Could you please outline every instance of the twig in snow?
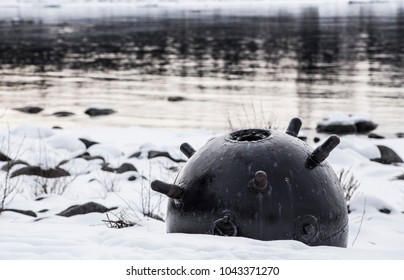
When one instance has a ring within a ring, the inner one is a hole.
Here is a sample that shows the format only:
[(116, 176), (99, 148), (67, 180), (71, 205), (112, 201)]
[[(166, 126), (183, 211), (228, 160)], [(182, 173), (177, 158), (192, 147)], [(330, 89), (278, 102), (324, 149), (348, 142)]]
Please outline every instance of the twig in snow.
[(366, 198), (365, 196), (364, 205), (363, 211), (359, 227), (357, 234), (354, 239), (352, 243), (352, 247), (353, 247), (358, 237), (361, 230), (361, 229), (363, 222), (366, 211)]

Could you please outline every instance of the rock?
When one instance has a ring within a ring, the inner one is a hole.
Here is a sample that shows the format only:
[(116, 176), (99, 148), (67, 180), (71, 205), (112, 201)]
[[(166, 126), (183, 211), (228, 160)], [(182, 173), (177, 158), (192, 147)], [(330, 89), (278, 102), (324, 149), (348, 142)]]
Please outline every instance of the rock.
[(10, 177), (11, 178), (23, 175), (32, 176), (37, 176), (47, 178), (56, 178), (70, 176), (69, 172), (65, 170), (60, 168), (42, 169), (41, 167), (35, 166), (27, 166), (13, 172)]
[(76, 114), (74, 114), (74, 113), (66, 111), (59, 111), (54, 113), (51, 115), (58, 117), (68, 117)]
[(104, 213), (113, 210), (117, 209), (117, 207), (108, 208), (100, 204), (93, 202), (89, 202), (81, 205), (74, 205), (59, 213), (58, 216), (69, 217), (77, 215), (79, 215), (91, 213)]
[(360, 121), (356, 121), (355, 123), (356, 129), (358, 133), (366, 133), (371, 131), (377, 128), (378, 125), (373, 122), (369, 120), (362, 120)]
[(403, 161), (397, 153), (390, 148), (382, 145), (376, 145), (380, 152), (381, 156), (380, 158), (370, 160), (377, 162), (384, 164), (401, 163), (403, 163)]
[(30, 210), (26, 210), (10, 209), (2, 209), (1, 211), (0, 209), (0, 213), (3, 212), (9, 211), (10, 212), (15, 212), (20, 214), (27, 215), (33, 217), (37, 217), (36, 213)]
[(375, 139), (384, 139), (385, 137), (374, 133), (370, 133), (368, 136), (368, 138)]
[(33, 106), (27, 106), (19, 108), (14, 108), (14, 110), (15, 110), (26, 113), (32, 114), (36, 114), (44, 110), (42, 109), (44, 108)]
[(322, 140), (318, 137), (314, 137), (314, 140), (313, 138), (314, 143), (317, 143), (321, 141)]
[(386, 208), (381, 208), (383, 209), (379, 209), (379, 212), (386, 214), (390, 214), (391, 212), (391, 210)]
[(340, 123), (342, 124), (338, 124), (320, 125), (322, 124), (317, 125), (316, 130), (317, 132), (321, 133), (340, 134), (345, 134), (356, 133), (357, 131), (357, 129), (355, 125), (353, 124), (346, 124)]
[(43, 209), (39, 211), (37, 212), (39, 213), (45, 213), (49, 211), (49, 209)]
[(123, 173), (131, 171), (137, 171), (136, 167), (132, 164), (130, 163), (123, 163), (120, 167), (116, 169), (116, 173), (120, 174)]
[(40, 217), (42, 218), (38, 218), (33, 221), (36, 222), (44, 220), (50, 218), (48, 217)]
[(172, 172), (178, 172), (179, 170), (180, 169), (176, 166), (173, 166), (169, 167), (166, 169)]
[(1, 152), (0, 153), (0, 161), (11, 161), (11, 159), (6, 155)]
[(128, 158), (139, 158), (141, 156), (142, 152), (141, 151), (137, 151), (139, 152), (136, 152), (129, 156)]
[(316, 130), (319, 132), (331, 133), (340, 134), (363, 133), (369, 132), (374, 130), (378, 125), (371, 121), (364, 116), (352, 114), (347, 115), (339, 113), (332, 116), (328, 118), (323, 119), (322, 121), (318, 122)]
[(75, 157), (76, 158), (82, 158), (86, 157), (91, 156), (90, 153), (86, 151), (86, 152), (83, 153)]
[(400, 133), (396, 133), (396, 136), (399, 138), (404, 138), (404, 132), (398, 132)]
[(9, 171), (16, 165), (20, 164), (23, 165), (28, 165), (26, 166), (30, 165), (24, 161), (20, 160), (12, 160), (10, 161), (1, 168), (1, 170), (8, 172)]
[(109, 166), (109, 163), (106, 163), (102, 164), (101, 170), (108, 172), (110, 172), (115, 173), (116, 171), (116, 169)]
[(64, 129), (62, 127), (58, 126), (53, 126), (52, 129), (60, 130)]
[(109, 163), (105, 163), (104, 165), (103, 163), (101, 170), (108, 172), (111, 172), (120, 174), (131, 171), (137, 171), (136, 167), (133, 164), (129, 163), (123, 163), (120, 167), (116, 168), (113, 168), (109, 167)]
[(184, 101), (185, 99), (184, 97), (180, 96), (171, 96), (166, 99), (170, 102), (175, 102)]
[(57, 167), (59, 167), (69, 162), (71, 160), (69, 159), (65, 159), (67, 160), (63, 160), (59, 162), (56, 166)]
[(138, 178), (137, 177), (133, 175), (129, 177), (128, 180), (129, 181), (134, 181)]
[(148, 159), (150, 159), (158, 157), (164, 157), (168, 158), (173, 161), (178, 163), (181, 162), (186, 162), (186, 160), (180, 159), (174, 159), (168, 152), (162, 151), (158, 151), (152, 150), (148, 152)]
[(88, 161), (95, 160), (99, 159), (100, 160), (104, 162), (105, 162), (105, 159), (101, 156), (95, 156), (87, 155), (84, 155), (76, 157), (78, 158), (82, 158)]
[(92, 146), (96, 144), (99, 144), (99, 142), (95, 142), (84, 138), (79, 138), (80, 141), (83, 142), (87, 149)]
[(90, 108), (86, 110), (85, 113), (86, 114), (92, 117), (96, 116), (109, 115), (115, 113), (116, 111), (112, 109), (106, 108)]
[(394, 179), (400, 180), (404, 180), (404, 174), (398, 176)]

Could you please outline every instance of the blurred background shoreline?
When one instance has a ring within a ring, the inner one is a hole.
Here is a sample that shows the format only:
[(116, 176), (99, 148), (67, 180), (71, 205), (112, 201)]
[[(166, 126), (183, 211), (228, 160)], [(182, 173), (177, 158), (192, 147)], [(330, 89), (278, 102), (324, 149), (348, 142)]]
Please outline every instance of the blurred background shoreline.
[[(87, 126), (128, 126), (135, 125), (157, 127), (188, 128), (205, 127), (223, 131), (230, 127), (266, 126), (268, 122), (283, 124), (296, 115), (304, 120), (306, 130), (313, 130), (319, 120), (335, 112), (366, 115), (379, 124), (379, 132), (387, 135), (404, 131), (401, 119), (404, 106), (404, 9), (401, 1), (374, 1), (370, 3), (363, 1), (195, 1), (33, 1), (0, 1), (0, 30), (2, 37), (0, 44), (0, 93), (1, 126), (36, 123), (66, 127)], [(83, 113), (91, 105), (103, 106), (117, 111), (111, 116), (92, 118)], [(12, 109), (25, 106), (38, 106), (45, 109), (38, 114), (25, 114)], [(53, 114), (61, 111), (73, 114), (64, 118)]]

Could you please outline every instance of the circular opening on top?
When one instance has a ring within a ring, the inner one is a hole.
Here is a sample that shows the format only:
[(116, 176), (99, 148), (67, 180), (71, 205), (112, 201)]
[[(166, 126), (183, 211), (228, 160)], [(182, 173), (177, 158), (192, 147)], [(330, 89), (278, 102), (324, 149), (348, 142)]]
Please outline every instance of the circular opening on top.
[(229, 139), (234, 141), (245, 142), (257, 141), (265, 139), (269, 137), (271, 133), (269, 131), (261, 129), (247, 129), (245, 130), (236, 131), (232, 133), (231, 132)]

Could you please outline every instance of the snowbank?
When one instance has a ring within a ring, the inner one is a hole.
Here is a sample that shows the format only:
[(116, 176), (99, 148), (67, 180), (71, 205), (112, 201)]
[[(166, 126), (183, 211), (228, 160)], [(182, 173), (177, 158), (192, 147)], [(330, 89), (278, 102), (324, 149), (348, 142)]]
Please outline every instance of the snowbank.
[[(343, 170), (349, 170), (360, 184), (350, 203), (349, 226), (349, 243), (346, 249), (322, 246), (318, 247), (309, 247), (297, 241), (262, 241), (239, 237), (235, 238), (204, 235), (178, 234), (166, 234), (164, 222), (155, 218), (164, 218), (166, 209), (166, 198), (150, 191), (149, 181), (157, 178), (168, 182), (173, 181), (183, 163), (177, 163), (165, 157), (148, 158), (148, 151), (153, 150), (167, 151), (173, 158), (184, 158), (178, 149), (182, 142), (189, 142), (197, 149), (217, 134), (208, 130), (178, 131), (135, 127), (125, 128), (103, 128), (64, 130), (50, 130), (41, 127), (47, 137), (38, 137), (36, 133), (30, 134), (31, 138), (26, 137), (27, 132), (39, 131), (36, 127), (15, 128), (7, 139), (8, 131), (0, 131), (3, 138), (2, 153), (15, 159), (22, 159), (32, 165), (39, 165), (45, 168), (57, 167), (61, 160), (65, 162), (58, 166), (69, 172), (70, 176), (59, 178), (38, 179), (38, 177), (24, 175), (6, 180), (7, 172), (1, 171), (3, 185), (14, 186), (15, 193), (8, 197), (6, 208), (34, 211), (36, 217), (10, 212), (3, 212), (0, 216), (0, 259), (404, 259), (404, 253), (404, 194), (404, 180), (393, 180), (404, 172), (404, 165), (384, 165), (370, 160), (376, 143), (384, 143), (403, 156), (404, 139), (371, 140), (359, 138), (355, 136), (343, 137), (341, 146), (331, 153), (329, 162), (338, 174)], [(119, 207), (108, 213), (93, 213), (66, 218), (56, 215), (73, 205), (83, 204), (91, 201), (109, 207)], [(136, 170), (121, 173), (104, 171), (102, 166), (106, 163), (115, 168), (125, 163), (134, 165)], [(107, 220), (133, 221), (136, 226), (117, 229), (111, 227)], [(98, 143), (86, 149), (78, 138), (86, 138)], [(15, 165), (12, 172), (24, 165)], [(143, 214), (153, 214), (154, 218), (148, 217)], [(16, 153), (18, 146), (23, 147)], [(39, 146), (43, 149), (33, 149)]]

